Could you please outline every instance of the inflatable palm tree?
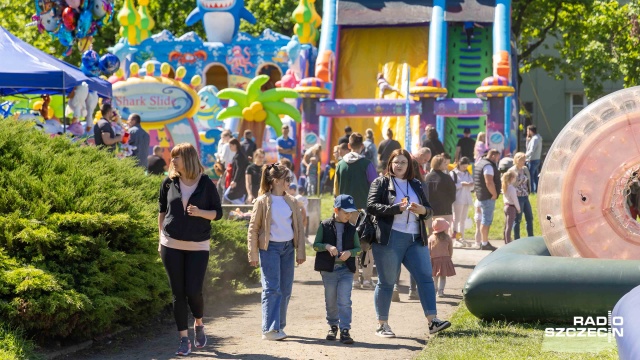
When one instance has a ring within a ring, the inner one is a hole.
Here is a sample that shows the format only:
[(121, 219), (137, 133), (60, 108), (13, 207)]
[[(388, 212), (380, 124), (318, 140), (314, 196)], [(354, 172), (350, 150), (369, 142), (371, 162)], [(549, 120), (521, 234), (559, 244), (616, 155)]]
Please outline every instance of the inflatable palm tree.
[(218, 94), (219, 99), (233, 100), (236, 104), (222, 110), (218, 115), (218, 120), (222, 120), (234, 117), (241, 117), (243, 120), (240, 127), (239, 134), (243, 134), (245, 130), (250, 129), (255, 137), (256, 145), (261, 148), (264, 135), (265, 125), (271, 126), (279, 137), (281, 133), (282, 122), (280, 118), (281, 115), (288, 115), (297, 122), (301, 122), (301, 114), (295, 107), (282, 101), (286, 98), (298, 98), (297, 92), (291, 89), (281, 88), (275, 88), (262, 92), (261, 87), (269, 80), (269, 76), (265, 75), (260, 75), (251, 80), (247, 86), (246, 92), (240, 89), (229, 88), (221, 90)]

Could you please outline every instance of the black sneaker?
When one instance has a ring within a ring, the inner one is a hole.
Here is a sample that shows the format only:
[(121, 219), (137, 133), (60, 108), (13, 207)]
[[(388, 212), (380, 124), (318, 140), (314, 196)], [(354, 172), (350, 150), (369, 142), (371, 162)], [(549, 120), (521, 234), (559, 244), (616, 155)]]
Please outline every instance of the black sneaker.
[(496, 251), (494, 250), (498, 249), (489, 243), (485, 244), (487, 245), (481, 245), (480, 249), (483, 250)]
[(329, 330), (326, 337), (326, 340), (336, 340), (338, 331), (338, 326), (334, 325), (332, 325)]
[(433, 319), (430, 326), (429, 327), (429, 332), (430, 334), (434, 334), (442, 330), (449, 328), (451, 325), (451, 323), (447, 321), (443, 321), (438, 319), (439, 318), (433, 318)]
[(344, 344), (353, 344), (354, 342), (352, 338), (349, 333), (349, 329), (342, 329), (340, 335), (340, 342)]

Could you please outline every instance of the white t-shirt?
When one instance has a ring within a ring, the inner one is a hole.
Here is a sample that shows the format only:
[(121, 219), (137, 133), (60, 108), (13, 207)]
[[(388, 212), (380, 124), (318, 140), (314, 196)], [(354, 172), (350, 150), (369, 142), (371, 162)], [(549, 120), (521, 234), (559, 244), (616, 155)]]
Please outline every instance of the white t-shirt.
[(188, 203), (189, 200), (191, 196), (195, 191), (199, 182), (199, 181), (190, 186), (187, 186), (181, 179), (180, 182), (181, 197), (184, 209), (186, 210)]
[[(420, 234), (419, 224), (417, 216), (407, 209), (402, 213), (394, 216), (394, 221), (392, 227), (392, 229), (400, 232), (412, 234)], [(420, 204), (420, 200), (417, 194), (413, 190), (406, 180), (393, 177), (394, 184), (396, 191), (396, 198), (393, 204), (399, 204), (405, 196), (409, 196), (409, 203), (415, 203)]]
[(293, 240), (294, 236), (292, 221), (292, 210), (284, 198), (284, 196), (278, 196), (271, 194), (272, 204), (271, 215), (270, 241), (279, 242), (284, 242)]
[(483, 175), (495, 175), (494, 173), (493, 166), (491, 165), (485, 165), (483, 168)]

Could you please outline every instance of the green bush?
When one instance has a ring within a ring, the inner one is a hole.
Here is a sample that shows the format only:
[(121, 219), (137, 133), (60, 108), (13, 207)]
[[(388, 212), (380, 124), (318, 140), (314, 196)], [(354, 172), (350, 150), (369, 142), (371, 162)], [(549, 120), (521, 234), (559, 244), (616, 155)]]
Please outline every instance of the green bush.
[(130, 324), (157, 314), (168, 303), (169, 291), (165, 275), (157, 255), (157, 191), (161, 178), (147, 176), (129, 160), (123, 161), (93, 147), (82, 147), (62, 137), (53, 139), (23, 123), (2, 119), (0, 127), (0, 246), (3, 254), (0, 261), (0, 316), (13, 326), (24, 329), (28, 334), (40, 338), (85, 337), (103, 333), (123, 324)]
[(208, 282), (205, 284), (207, 293), (217, 293), (221, 291), (232, 289), (236, 289), (241, 286), (248, 283), (259, 281), (259, 270), (248, 265), (247, 225), (243, 222), (233, 221), (217, 221), (212, 223), (212, 237), (210, 257), (208, 268)]
[(34, 346), (32, 342), (23, 340), (25, 339), (21, 331), (9, 329), (6, 325), (0, 325), (0, 360), (10, 360), (35, 359)]
[[(63, 137), (52, 139), (27, 124), (10, 120), (0, 120), (0, 319), (13, 328), (23, 329), (27, 336), (38, 339), (82, 339), (107, 332), (122, 325), (130, 325), (158, 315), (162, 308), (170, 304), (170, 293), (165, 272), (157, 252), (157, 195), (162, 177), (147, 176), (129, 160), (118, 160), (108, 153), (92, 147), (75, 144)], [(209, 266), (211, 280), (207, 282), (207, 289), (214, 290), (236, 287), (254, 276), (246, 261), (246, 229), (239, 224), (215, 222), (212, 234), (212, 255)]]

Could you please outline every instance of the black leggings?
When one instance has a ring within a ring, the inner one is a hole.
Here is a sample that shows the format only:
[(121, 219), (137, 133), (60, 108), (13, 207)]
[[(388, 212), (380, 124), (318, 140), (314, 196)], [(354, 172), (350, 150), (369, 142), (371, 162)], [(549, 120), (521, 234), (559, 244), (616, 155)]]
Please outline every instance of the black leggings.
[(209, 256), (209, 251), (193, 251), (179, 250), (162, 246), (161, 249), (161, 258), (168, 276), (173, 296), (173, 305), (174, 315), (178, 331), (183, 331), (188, 329), (188, 315), (187, 302), (194, 318), (203, 318), (204, 304), (202, 291), (205, 273), (207, 268)]

